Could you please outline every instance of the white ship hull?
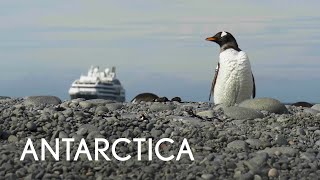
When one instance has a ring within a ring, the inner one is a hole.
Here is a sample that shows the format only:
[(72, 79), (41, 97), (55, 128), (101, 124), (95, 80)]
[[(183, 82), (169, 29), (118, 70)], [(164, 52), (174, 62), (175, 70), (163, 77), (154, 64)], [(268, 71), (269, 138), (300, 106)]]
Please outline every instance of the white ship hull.
[[(102, 74), (96, 70), (97, 71), (92, 71), (96, 69), (91, 68), (89, 71), (88, 76), (82, 76), (77, 80), (73, 82), (71, 87), (69, 90), (69, 94), (72, 100), (73, 99), (79, 98), (90, 99), (103, 99), (112, 100), (120, 102), (124, 102), (125, 100), (125, 91), (123, 87), (121, 85), (119, 80), (115, 78), (115, 72), (114, 67), (112, 72), (110, 73), (107, 69), (105, 74)], [(112, 76), (110, 77), (107, 76), (111, 74)]]

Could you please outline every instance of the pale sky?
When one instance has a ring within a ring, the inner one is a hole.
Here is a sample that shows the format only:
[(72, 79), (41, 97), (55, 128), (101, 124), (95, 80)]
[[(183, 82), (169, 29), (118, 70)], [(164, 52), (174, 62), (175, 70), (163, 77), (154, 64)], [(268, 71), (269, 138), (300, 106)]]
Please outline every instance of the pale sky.
[(241, 49), (245, 51), (249, 56), (256, 80), (258, 97), (273, 97), (285, 102), (305, 101), (320, 102), (320, 50), (320, 37), (318, 33), (320, 26), (319, 1), (239, 1), (235, 2), (206, 0), (200, 1), (165, 0), (159, 1), (142, 0), (128, 1), (79, 0), (59, 1), (30, 0), (26, 1), (10, 0), (2, 0), (0, 4), (0, 81), (2, 85), (0, 95), (6, 96), (21, 97), (32, 95), (56, 95), (63, 99), (68, 99), (68, 90), (72, 82), (82, 74), (85, 74), (91, 65), (98, 65), (102, 67), (116, 66), (119, 78), (127, 92), (127, 101), (140, 92), (153, 92), (161, 96), (173, 97), (180, 96), (186, 101), (207, 101), (214, 68), (218, 62), (219, 48), (216, 44), (204, 41), (205, 38), (223, 30), (228, 31), (234, 35)]

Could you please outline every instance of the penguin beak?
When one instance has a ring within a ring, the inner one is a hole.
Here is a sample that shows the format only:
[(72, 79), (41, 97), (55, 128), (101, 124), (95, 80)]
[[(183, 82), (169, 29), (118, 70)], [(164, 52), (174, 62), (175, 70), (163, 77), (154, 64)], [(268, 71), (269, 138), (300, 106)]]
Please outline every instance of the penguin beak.
[(205, 39), (208, 41), (216, 41), (218, 39), (215, 37), (209, 37)]

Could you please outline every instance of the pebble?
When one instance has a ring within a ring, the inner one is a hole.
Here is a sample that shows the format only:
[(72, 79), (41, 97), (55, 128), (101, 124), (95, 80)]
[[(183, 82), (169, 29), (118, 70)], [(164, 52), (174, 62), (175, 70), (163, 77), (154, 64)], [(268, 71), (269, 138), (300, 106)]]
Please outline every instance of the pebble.
[(101, 115), (106, 113), (109, 112), (108, 108), (104, 106), (98, 106), (95, 110), (95, 112), (97, 115)]
[(204, 118), (213, 118), (215, 113), (213, 110), (208, 110), (206, 111), (202, 111), (197, 113), (196, 115), (197, 115)]
[(8, 142), (17, 142), (18, 140), (18, 138), (14, 135), (10, 135), (8, 138)]
[(210, 174), (202, 174), (201, 177), (202, 179), (209, 180), (214, 180), (214, 178), (215, 180), (214, 175)]
[(86, 109), (89, 109), (94, 106), (93, 105), (91, 102), (87, 101), (81, 101), (80, 103), (79, 101), (79, 106)]
[(244, 163), (250, 170), (256, 174), (259, 174), (261, 170), (267, 166), (267, 164), (268, 154), (266, 153), (260, 153), (258, 154), (254, 157), (247, 161), (244, 161)]
[(288, 141), (287, 140), (283, 135), (279, 134), (277, 134), (275, 138), (276, 145), (277, 144), (281, 146), (284, 145), (288, 145)]
[(35, 132), (37, 129), (37, 125), (33, 122), (28, 122), (26, 125), (27, 128), (31, 131)]
[(229, 117), (233, 119), (239, 119), (237, 120), (246, 119), (251, 119), (262, 118), (264, 117), (262, 113), (252, 109), (242, 107), (238, 107), (235, 106), (231, 107), (226, 107), (223, 109), (225, 114)]
[(279, 174), (277, 169), (273, 168), (271, 168), (268, 172), (268, 176), (271, 177), (277, 177)]

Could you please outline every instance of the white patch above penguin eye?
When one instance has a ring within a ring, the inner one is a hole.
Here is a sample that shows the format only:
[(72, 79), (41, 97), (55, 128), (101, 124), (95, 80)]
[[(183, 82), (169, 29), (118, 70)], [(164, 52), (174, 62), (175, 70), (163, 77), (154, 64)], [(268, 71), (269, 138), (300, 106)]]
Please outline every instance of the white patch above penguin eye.
[(227, 35), (227, 34), (224, 30), (221, 34), (221, 38)]

